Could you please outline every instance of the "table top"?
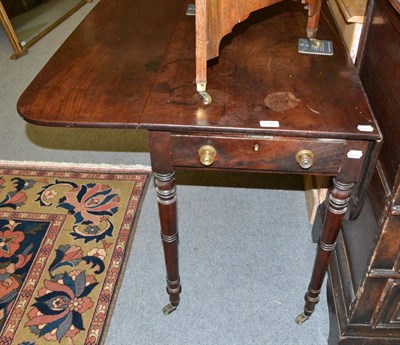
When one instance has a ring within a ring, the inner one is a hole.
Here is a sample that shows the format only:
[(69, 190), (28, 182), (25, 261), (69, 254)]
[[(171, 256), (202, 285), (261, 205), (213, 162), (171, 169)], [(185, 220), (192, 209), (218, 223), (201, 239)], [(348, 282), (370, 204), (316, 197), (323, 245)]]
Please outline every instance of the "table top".
[(79, 25), (45, 66), (19, 99), (18, 110), (27, 121), (41, 125), (87, 127), (137, 127), (156, 74), (184, 4), (184, 0), (121, 0), (115, 1), (101, 0)]
[(186, 0), (141, 0), (121, 1), (101, 1), (66, 41), (23, 94), (18, 103), (18, 110), (27, 121), (43, 125), (62, 126), (123, 128), (140, 128), (156, 130), (216, 132), (376, 140), (380, 138), (379, 129), (369, 108), (354, 67), (335, 28), (327, 7), (323, 7), (318, 38), (333, 40), (335, 52), (333, 56), (304, 55), (297, 52), (297, 39), (305, 36), (307, 16), (300, 2), (283, 2), (253, 13), (248, 20), (236, 26), (231, 34), (222, 41), (219, 58), (210, 61), (208, 72), (208, 90), (213, 98), (213, 104), (206, 106), (199, 101), (195, 85), (195, 40), (194, 17), (185, 15)]

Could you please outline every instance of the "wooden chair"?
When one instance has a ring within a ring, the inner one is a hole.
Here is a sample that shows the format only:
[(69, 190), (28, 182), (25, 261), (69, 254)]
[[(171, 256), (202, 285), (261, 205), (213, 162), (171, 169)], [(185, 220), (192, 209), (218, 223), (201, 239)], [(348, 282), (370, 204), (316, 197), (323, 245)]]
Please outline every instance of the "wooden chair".
[[(203, 103), (209, 105), (212, 101), (212, 97), (206, 92), (207, 77), (207, 61), (216, 57), (219, 55), (219, 47), (221, 39), (230, 32), (234, 26), (247, 18), (252, 12), (279, 2), (283, 0), (196, 0), (196, 82), (197, 90)], [(302, 0), (308, 10), (307, 37), (314, 41), (314, 45), (319, 43), (315, 38), (317, 32), (322, 0)]]

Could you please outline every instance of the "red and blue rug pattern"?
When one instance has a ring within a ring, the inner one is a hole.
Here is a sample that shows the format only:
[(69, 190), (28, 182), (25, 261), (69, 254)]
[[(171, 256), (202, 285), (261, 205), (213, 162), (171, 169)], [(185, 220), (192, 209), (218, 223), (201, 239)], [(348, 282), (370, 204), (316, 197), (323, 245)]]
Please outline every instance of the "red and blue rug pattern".
[(149, 172), (143, 169), (92, 167), (76, 168), (65, 165), (37, 166), (13, 163), (1, 163), (0, 168), (0, 345), (75, 344), (98, 344), (104, 341), (105, 334), (134, 235), (142, 201), (148, 185)]

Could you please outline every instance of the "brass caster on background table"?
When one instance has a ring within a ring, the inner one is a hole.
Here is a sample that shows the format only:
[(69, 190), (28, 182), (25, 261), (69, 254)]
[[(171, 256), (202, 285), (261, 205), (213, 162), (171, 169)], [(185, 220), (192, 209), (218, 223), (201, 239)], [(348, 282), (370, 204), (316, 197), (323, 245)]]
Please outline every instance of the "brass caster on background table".
[(168, 315), (170, 314), (177, 309), (177, 306), (173, 306), (172, 304), (168, 304), (162, 309), (164, 314), (164, 315)]
[(333, 49), (333, 45), (332, 41), (326, 40), (321, 40), (313, 38), (300, 38), (298, 42), (298, 52), (304, 54), (324, 55), (328, 56), (332, 56), (334, 52)]
[(315, 49), (319, 49), (320, 48), (322, 43), (321, 42), (321, 41), (315, 38), (309, 38), (310, 43)]
[(316, 38), (317, 29), (313, 30), (307, 28), (307, 38), (299, 38), (298, 49), (300, 53), (320, 55), (326, 55), (330, 56), (333, 55), (333, 45), (332, 41), (326, 40), (321, 40)]
[(212, 98), (208, 92), (204, 91), (200, 91), (199, 94), (201, 100), (203, 104), (208, 105), (212, 103)]
[(203, 103), (203, 104), (207, 105), (211, 104), (212, 100), (212, 98), (208, 92), (206, 90), (206, 82), (197, 82), (196, 85), (197, 91), (201, 100)]

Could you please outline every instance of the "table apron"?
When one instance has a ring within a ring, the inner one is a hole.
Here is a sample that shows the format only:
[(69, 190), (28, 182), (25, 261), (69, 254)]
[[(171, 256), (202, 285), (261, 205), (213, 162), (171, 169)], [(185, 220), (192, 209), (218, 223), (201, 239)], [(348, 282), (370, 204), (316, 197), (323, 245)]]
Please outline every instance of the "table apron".
[[(347, 140), (327, 139), (318, 139), (277, 137), (253, 136), (244, 135), (238, 136), (222, 136), (186, 134), (171, 134), (171, 164), (176, 167), (199, 168), (271, 171), (304, 174), (316, 174), (337, 175), (340, 168)], [(200, 161), (199, 149), (205, 146), (212, 146), (217, 153), (211, 165), (205, 167)], [(296, 155), (305, 149), (313, 153), (313, 165), (307, 169), (302, 169), (296, 159)]]

